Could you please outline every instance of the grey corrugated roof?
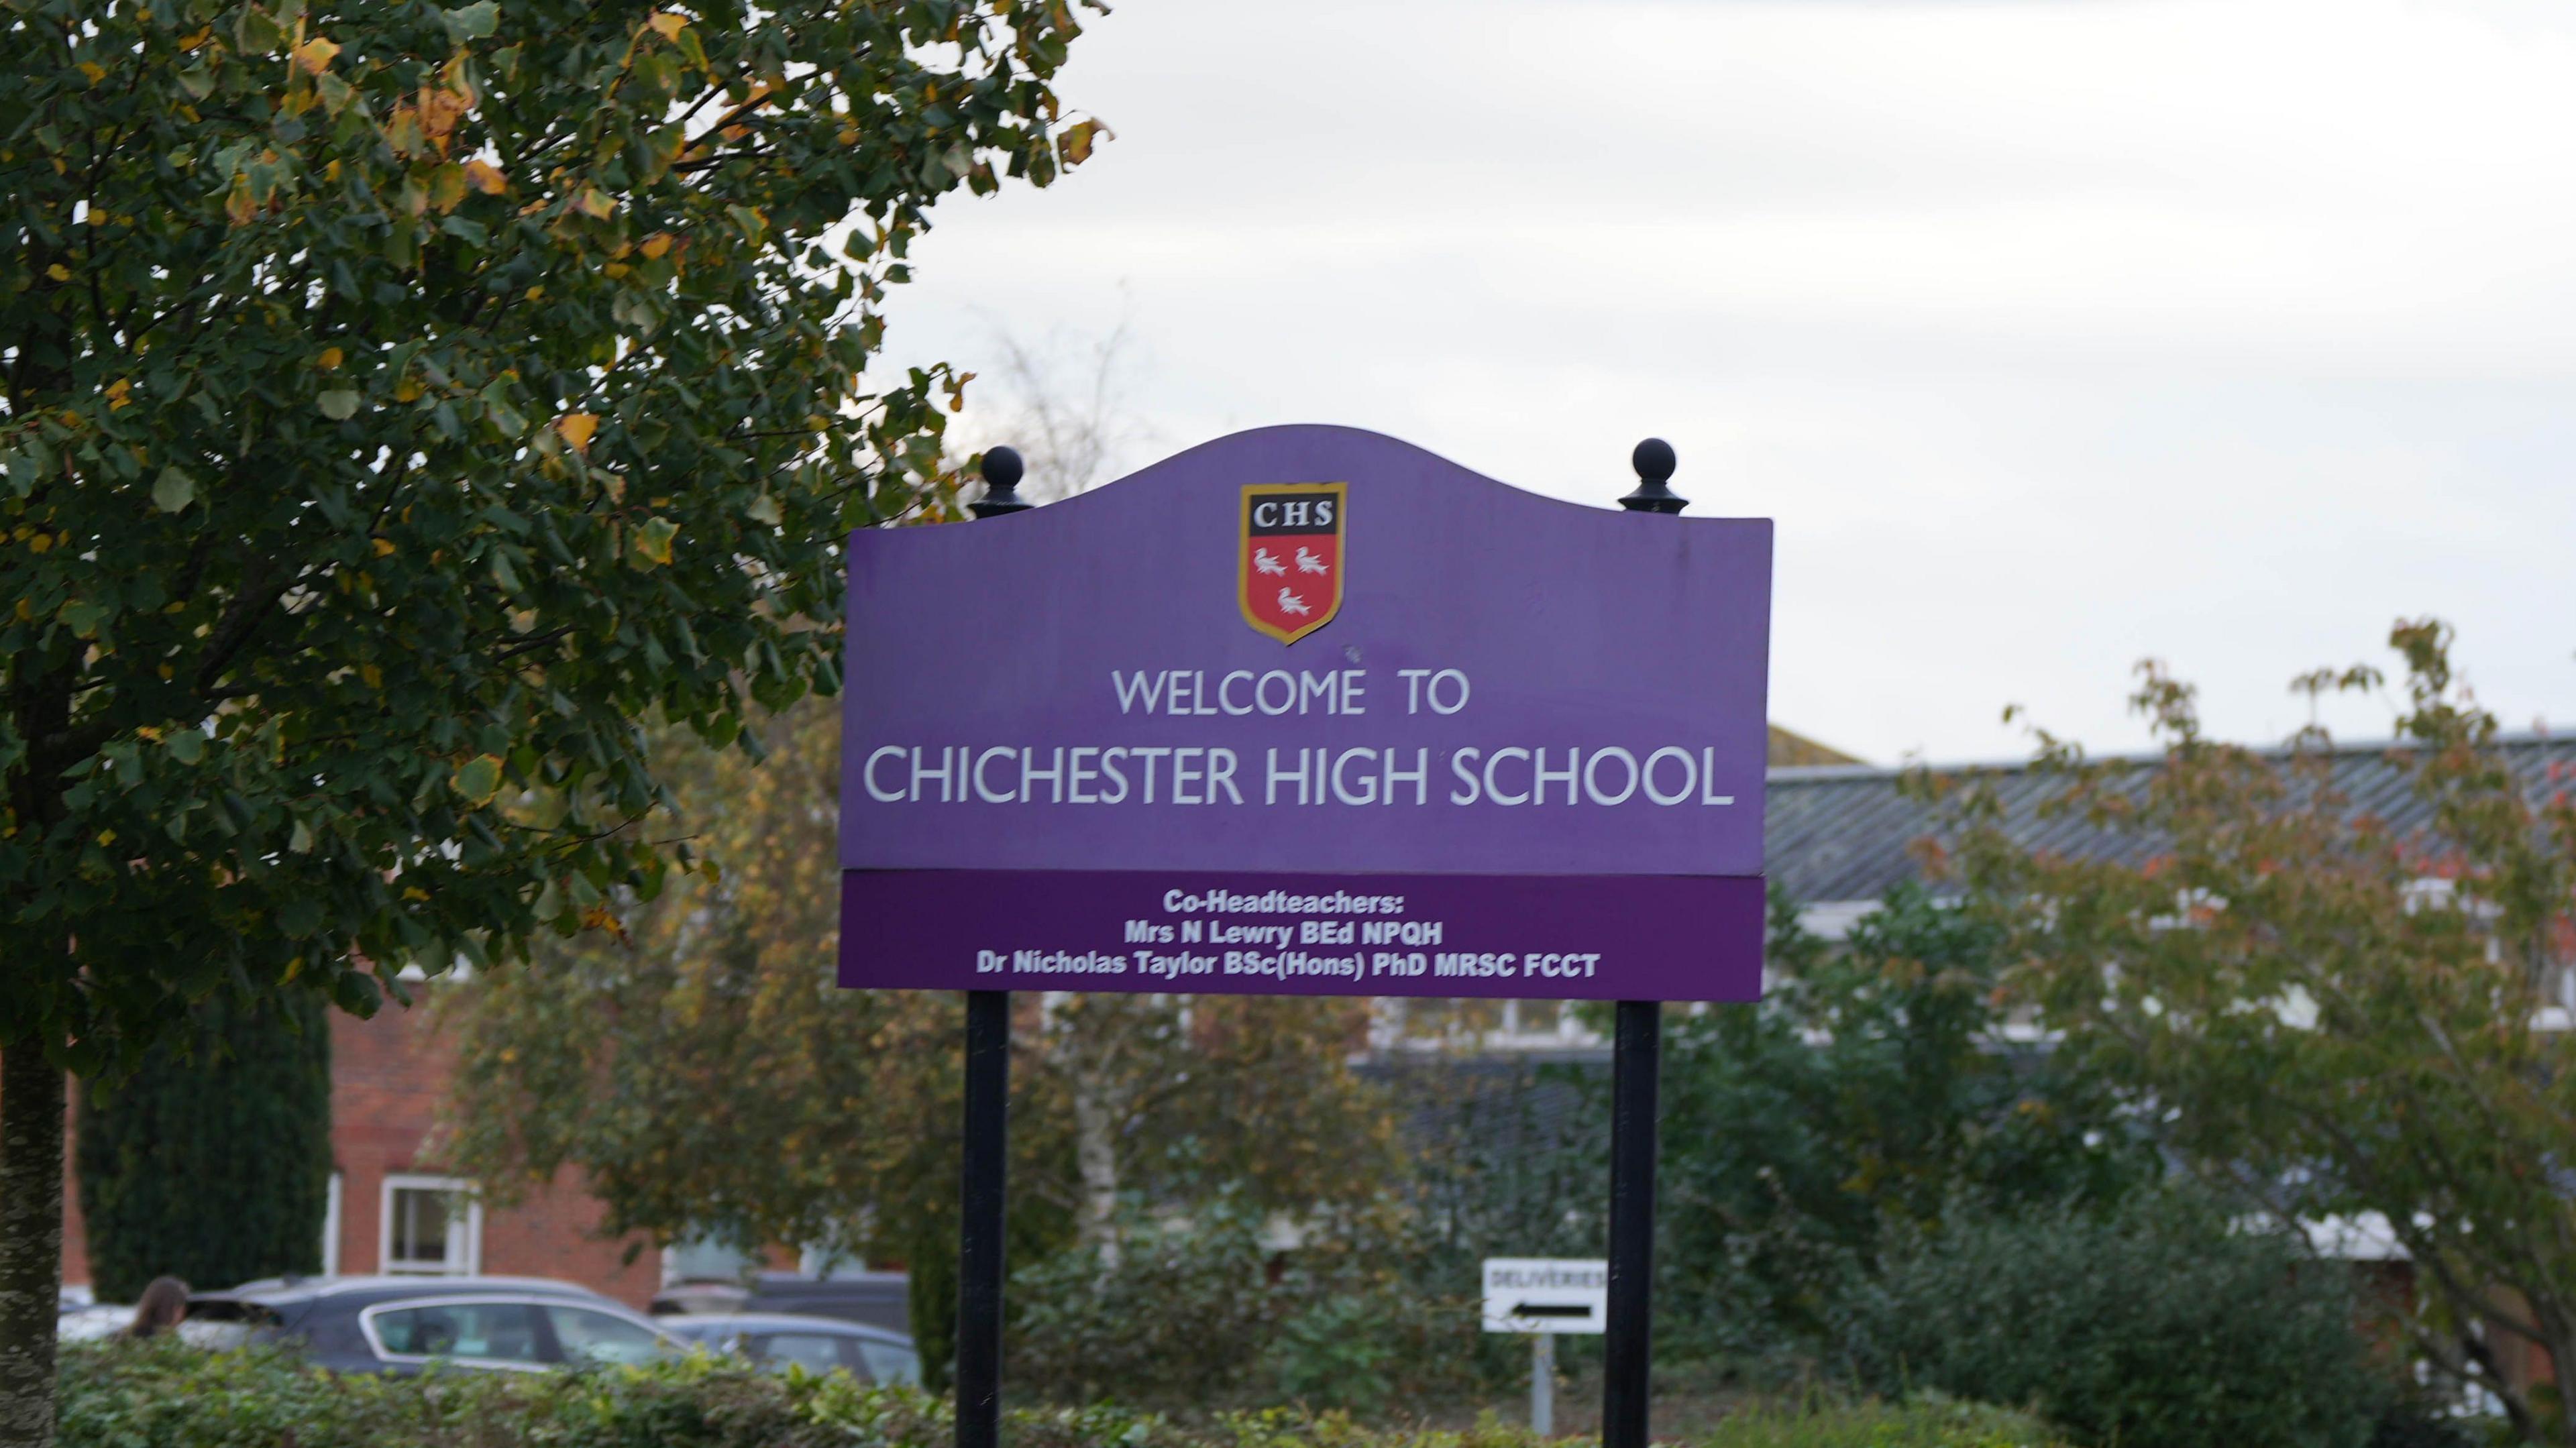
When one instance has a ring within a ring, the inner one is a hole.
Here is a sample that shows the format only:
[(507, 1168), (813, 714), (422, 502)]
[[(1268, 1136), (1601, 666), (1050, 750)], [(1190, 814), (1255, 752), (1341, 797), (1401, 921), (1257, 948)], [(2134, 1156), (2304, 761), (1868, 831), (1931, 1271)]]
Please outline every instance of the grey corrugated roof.
[[(1780, 767), (1767, 771), (1766, 872), (1771, 881), (1800, 902), (1875, 900), (1898, 882), (1921, 878), (1914, 844), (1937, 831), (1936, 810), (1898, 787), (1907, 771), (1868, 766)], [(2136, 853), (2137, 841), (2096, 830), (2079, 818), (2042, 819), (2039, 806), (2062, 789), (2062, 783), (2017, 765), (1932, 766), (1931, 773), (1956, 778), (1978, 776), (1991, 782), (2004, 808), (2004, 827), (2024, 846), (2068, 854)], [(2333, 783), (2349, 800), (2352, 813), (2375, 815), (2400, 832), (2425, 827), (2431, 818), (2398, 758), (2412, 747), (2383, 741), (2333, 748)], [(2576, 771), (2576, 740), (2534, 734), (2512, 736), (2500, 742), (2518, 774), (2535, 787), (2545, 782), (2553, 766)], [(2160, 755), (2124, 756), (2133, 764), (2152, 765)]]

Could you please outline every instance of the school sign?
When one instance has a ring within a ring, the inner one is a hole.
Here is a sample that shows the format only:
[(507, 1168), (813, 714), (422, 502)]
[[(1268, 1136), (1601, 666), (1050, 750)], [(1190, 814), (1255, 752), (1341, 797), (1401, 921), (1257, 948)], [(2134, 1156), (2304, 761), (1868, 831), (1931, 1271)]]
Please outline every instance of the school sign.
[(1300, 425), (1237, 433), (1060, 504), (965, 526), (864, 530), (851, 537), (842, 813), (842, 985), (880, 988), (1045, 989), (1747, 1001), (1759, 994), (1765, 700), (1772, 533), (1768, 520), (1674, 518), (1581, 507), (1522, 492), (1387, 436)]

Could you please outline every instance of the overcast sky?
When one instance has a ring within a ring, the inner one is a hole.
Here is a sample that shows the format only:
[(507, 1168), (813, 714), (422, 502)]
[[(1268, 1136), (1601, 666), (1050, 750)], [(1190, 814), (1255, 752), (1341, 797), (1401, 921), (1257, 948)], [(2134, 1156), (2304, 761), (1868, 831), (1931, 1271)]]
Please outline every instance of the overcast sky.
[[(1628, 488), (1627, 449), (1650, 433), (1674, 442), (1693, 511), (1779, 520), (1771, 716), (1872, 761), (1993, 759), (2023, 752), (2006, 703), (2102, 749), (2144, 742), (2124, 703), (2132, 663), (2153, 653), (2199, 682), (2216, 731), (2272, 740), (2306, 719), (2285, 681), (2311, 666), (2377, 656), (2393, 617), (2433, 612), (2458, 624), (2470, 679), (2511, 725), (2576, 718), (2576, 392), (2576, 5), (2375, 0), (1705, 0), (1650, 5), (1578, 0), (1122, 0), (1077, 43), (1061, 91), (1117, 132), (1089, 164), (1052, 189), (948, 202), (893, 313), (895, 354), (993, 370), (1004, 333), (1053, 362), (1061, 386), (1089, 386), (1083, 354), (1122, 327), (1120, 469), (1244, 426), (1321, 420), (1385, 430), (1524, 488), (1604, 504)], [(2354, 737), (2385, 735), (2385, 707), (2351, 704), (2328, 718)]]

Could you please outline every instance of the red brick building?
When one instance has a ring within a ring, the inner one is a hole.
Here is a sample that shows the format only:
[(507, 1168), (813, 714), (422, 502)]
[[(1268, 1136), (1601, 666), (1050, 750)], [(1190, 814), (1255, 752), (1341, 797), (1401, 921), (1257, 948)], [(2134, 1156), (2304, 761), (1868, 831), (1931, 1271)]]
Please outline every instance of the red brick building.
[[(600, 1205), (576, 1185), (564, 1180), (510, 1208), (485, 1208), (473, 1199), (473, 1183), (454, 1176), (426, 1154), (425, 1145), (453, 1069), (453, 1049), (436, 1032), (426, 1006), (406, 1010), (390, 1002), (373, 1021), (332, 1013), (334, 1175), (323, 1249), (324, 1271), (360, 1275), (387, 1271), (428, 1275), (483, 1273), (541, 1276), (578, 1281), (642, 1309), (663, 1284), (663, 1254), (650, 1241), (599, 1238)], [(76, 1187), (66, 1191), (64, 1279), (67, 1286), (86, 1286), (89, 1273)], [(639, 1248), (631, 1264), (623, 1260), (630, 1247)]]

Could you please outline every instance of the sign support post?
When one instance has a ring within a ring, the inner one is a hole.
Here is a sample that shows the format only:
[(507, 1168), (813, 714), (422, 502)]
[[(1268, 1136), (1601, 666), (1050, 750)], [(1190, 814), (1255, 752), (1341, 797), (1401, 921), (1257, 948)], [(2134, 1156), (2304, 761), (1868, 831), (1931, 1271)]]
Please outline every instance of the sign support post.
[[(963, 1100), (959, 1288), (955, 1371), (957, 1448), (998, 1448), (1002, 1346), (1011, 992), (1002, 990), (964, 991), (966, 1008)], [(970, 508), (979, 520), (1021, 511), (1031, 506), (1015, 494), (1024, 467), (1015, 450), (999, 446), (986, 452), (981, 466), (989, 490)]]
[[(1661, 1003), (1621, 999), (1615, 1006), (1608, 1262), (1609, 1274), (1602, 1433), (1604, 1448), (1648, 1448), (1651, 1365), (1651, 1297), (1655, 1219)], [(1619, 500), (1623, 510), (1677, 515), (1688, 503), (1667, 486), (1677, 462), (1672, 447), (1651, 437), (1636, 446), (1631, 460), (1640, 480), (1636, 490)]]
[(1534, 1335), (1531, 1394), (1531, 1421), (1533, 1433), (1542, 1439), (1554, 1435), (1553, 1384), (1555, 1368), (1553, 1344), (1555, 1334), (1544, 1331)]

